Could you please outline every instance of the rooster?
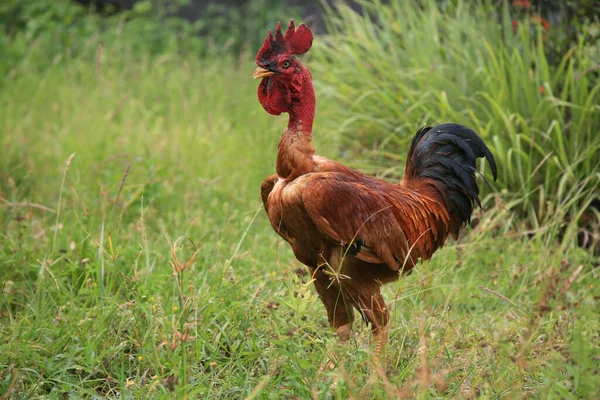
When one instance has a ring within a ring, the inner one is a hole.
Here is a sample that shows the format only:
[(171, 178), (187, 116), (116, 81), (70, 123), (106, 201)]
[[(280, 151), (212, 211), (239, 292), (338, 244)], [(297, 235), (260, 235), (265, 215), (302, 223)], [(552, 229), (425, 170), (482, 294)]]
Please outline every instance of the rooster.
[(419, 260), (428, 260), (450, 235), (456, 240), (461, 228), (469, 223), (475, 202), (481, 207), (476, 179), (476, 158), (485, 158), (489, 162), (494, 180), (498, 177), (495, 160), (485, 143), (476, 133), (464, 126), (450, 123), (419, 129), (410, 145), (404, 177), (400, 183), (392, 183), (369, 176), (316, 154), (311, 141), (316, 102), (310, 71), (293, 56), (306, 53), (312, 45), (313, 37), (311, 30), (303, 24), (296, 29), (292, 19), (284, 36), (278, 23), (274, 37), (270, 30), (256, 58), (255, 79), (262, 79), (258, 88), (258, 98), (264, 110), (271, 114), (289, 113), (289, 123), (279, 142), (275, 174), (266, 178), (261, 187), (262, 201), (272, 227), (291, 247), (296, 258), (310, 269), (316, 290), (326, 309), (329, 322), (342, 342), (350, 337), (355, 308), (371, 326), (375, 339), (381, 346), (386, 342), (389, 313), (380, 290), (383, 284), (397, 280), (401, 274), (409, 274)]

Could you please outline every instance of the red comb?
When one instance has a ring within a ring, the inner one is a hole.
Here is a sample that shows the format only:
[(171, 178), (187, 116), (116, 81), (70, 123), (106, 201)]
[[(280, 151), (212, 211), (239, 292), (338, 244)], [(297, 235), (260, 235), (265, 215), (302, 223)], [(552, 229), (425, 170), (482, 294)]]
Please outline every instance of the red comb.
[(280, 54), (295, 55), (305, 54), (311, 48), (313, 37), (311, 30), (306, 25), (302, 24), (295, 30), (294, 20), (290, 20), (290, 23), (284, 37), (282, 33), (280, 21), (277, 25), (275, 36), (274, 38), (270, 30), (267, 37), (257, 55), (256, 61), (259, 66), (263, 66), (271, 62), (273, 57)]

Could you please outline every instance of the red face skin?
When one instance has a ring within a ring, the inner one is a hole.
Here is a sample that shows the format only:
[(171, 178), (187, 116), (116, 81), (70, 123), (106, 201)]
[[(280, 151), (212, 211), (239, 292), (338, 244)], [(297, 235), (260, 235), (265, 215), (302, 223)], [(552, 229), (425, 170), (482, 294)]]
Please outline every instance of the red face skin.
[(301, 74), (303, 67), (293, 56), (284, 56), (275, 58), (272, 63), (268, 64), (265, 69), (276, 73), (263, 78), (258, 88), (258, 98), (264, 109), (270, 114), (277, 115), (289, 111), (292, 104), (292, 86), (301, 86)]
[(258, 98), (265, 111), (276, 116), (286, 112), (290, 114), (290, 121), (287, 128), (296, 131), (311, 132), (314, 115), (315, 105), (314, 93), (310, 71), (295, 58), (293, 54), (302, 54), (308, 50), (312, 43), (312, 34), (306, 25), (301, 25), (296, 31), (292, 20), (284, 38), (279, 23), (274, 39), (270, 32), (257, 56), (257, 63), (258, 67), (254, 76), (263, 78), (258, 88)]

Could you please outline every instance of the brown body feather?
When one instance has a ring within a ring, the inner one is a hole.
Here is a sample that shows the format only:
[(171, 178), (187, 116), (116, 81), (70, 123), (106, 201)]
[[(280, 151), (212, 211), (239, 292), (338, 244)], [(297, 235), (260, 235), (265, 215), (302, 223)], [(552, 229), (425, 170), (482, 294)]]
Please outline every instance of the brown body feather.
[[(449, 217), (443, 201), (435, 189), (421, 181), (393, 184), (367, 175), (325, 158), (313, 155), (313, 151), (308, 151), (304, 134), (286, 131), (280, 142), (277, 163), (278, 174), (272, 175), (265, 180), (261, 188), (262, 200), (273, 229), (290, 244), (297, 259), (311, 268), (317, 289), (328, 310), (330, 322), (334, 328), (344, 327), (352, 321), (351, 305), (356, 307), (376, 330), (387, 323), (387, 310), (380, 293), (380, 284), (397, 280), (401, 272), (409, 273), (419, 259), (427, 260), (443, 244), (448, 234)], [(331, 282), (330, 275), (323, 272), (329, 268), (345, 277), (342, 281)], [(349, 305), (340, 311), (341, 304)], [(347, 297), (340, 303), (340, 296)]]

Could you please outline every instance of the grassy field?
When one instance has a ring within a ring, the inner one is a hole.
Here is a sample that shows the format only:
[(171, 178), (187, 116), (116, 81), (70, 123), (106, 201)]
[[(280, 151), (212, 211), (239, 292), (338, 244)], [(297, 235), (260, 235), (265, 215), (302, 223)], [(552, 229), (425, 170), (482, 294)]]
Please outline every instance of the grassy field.
[[(4, 398), (72, 398), (109, 396), (129, 398), (354, 398), (506, 398), (592, 398), (600, 396), (600, 318), (598, 301), (600, 269), (592, 267), (592, 256), (580, 249), (554, 242), (549, 234), (530, 239), (514, 222), (499, 196), (488, 196), (479, 224), (460, 240), (449, 244), (407, 278), (386, 287), (385, 295), (392, 308), (391, 334), (382, 374), (373, 371), (369, 329), (357, 320), (355, 340), (340, 346), (328, 327), (326, 315), (302, 267), (269, 226), (259, 201), (259, 183), (274, 170), (277, 141), (287, 119), (268, 116), (257, 103), (252, 62), (246, 59), (196, 60), (177, 56), (142, 59), (104, 52), (95, 60), (56, 60), (51, 68), (39, 70), (25, 62), (11, 70), (0, 93), (0, 224), (0, 322), (0, 395)], [(335, 136), (318, 128), (327, 117), (327, 105), (321, 101), (314, 135), (320, 154), (336, 158)]]

